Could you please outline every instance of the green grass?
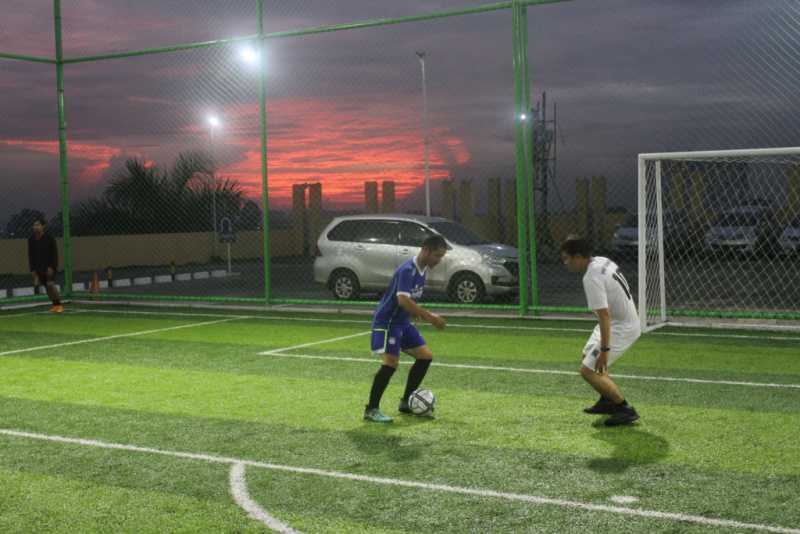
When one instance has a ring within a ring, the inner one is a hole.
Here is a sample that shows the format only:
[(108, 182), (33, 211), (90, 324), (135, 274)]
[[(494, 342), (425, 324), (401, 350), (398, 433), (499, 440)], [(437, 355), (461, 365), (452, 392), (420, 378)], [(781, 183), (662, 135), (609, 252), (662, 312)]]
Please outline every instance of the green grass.
[[(392, 425), (367, 424), (360, 419), (377, 362), (369, 358), (368, 335), (287, 351), (320, 359), (258, 355), (262, 352), (369, 331), (368, 316), (297, 314), (71, 306), (65, 315), (0, 313), (0, 376), (0, 428), (399, 480), (462, 487), (800, 529), (800, 389), (636, 379), (643, 376), (800, 385), (800, 336), (786, 333), (666, 329), (645, 336), (612, 368), (624, 392), (643, 417), (634, 427), (609, 429), (579, 410), (595, 398), (577, 374), (581, 348), (593, 325), (589, 322), (451, 318), (447, 331), (422, 330), (436, 358), (424, 384), (439, 396), (435, 421), (398, 415)], [(246, 532), (267, 530), (234, 503), (229, 491), (227, 464), (0, 434), (0, 531)], [(250, 497), (276, 518), (303, 532), (724, 532), (732, 528), (432, 490), (250, 467), (246, 468)], [(402, 365), (384, 396), (384, 410), (394, 416), (408, 368)], [(506, 370), (454, 368), (436, 364), (492, 365)], [(637, 503), (616, 506), (610, 496), (635, 495)], [(508, 368), (566, 371), (571, 374), (523, 373)]]

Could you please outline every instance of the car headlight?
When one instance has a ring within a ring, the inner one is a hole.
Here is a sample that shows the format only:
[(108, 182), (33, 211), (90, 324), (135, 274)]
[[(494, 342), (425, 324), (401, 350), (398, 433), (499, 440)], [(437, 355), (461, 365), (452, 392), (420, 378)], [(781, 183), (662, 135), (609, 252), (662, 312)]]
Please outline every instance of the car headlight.
[(484, 263), (495, 266), (500, 266), (505, 263), (505, 259), (503, 258), (488, 254), (482, 254), (481, 256)]

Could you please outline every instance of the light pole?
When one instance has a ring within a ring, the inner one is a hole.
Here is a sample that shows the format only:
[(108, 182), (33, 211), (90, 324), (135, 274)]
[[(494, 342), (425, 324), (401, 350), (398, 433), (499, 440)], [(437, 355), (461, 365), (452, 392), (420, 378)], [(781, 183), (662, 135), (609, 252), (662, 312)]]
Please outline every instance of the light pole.
[(214, 136), (215, 130), (219, 127), (221, 123), (219, 119), (216, 115), (210, 115), (208, 118), (211, 162), (211, 173), (212, 209), (213, 232), (214, 240), (214, 244), (212, 247), (212, 253), (215, 248), (218, 235), (216, 205), (216, 162)]
[(431, 216), (430, 195), (430, 184), (429, 161), (429, 137), (427, 119), (427, 89), (425, 63), (426, 54), (425, 50), (416, 52), (420, 62), (422, 79), (423, 103), (423, 120), (424, 142), (424, 153), (425, 175), (424, 179), (425, 185), (426, 216)]

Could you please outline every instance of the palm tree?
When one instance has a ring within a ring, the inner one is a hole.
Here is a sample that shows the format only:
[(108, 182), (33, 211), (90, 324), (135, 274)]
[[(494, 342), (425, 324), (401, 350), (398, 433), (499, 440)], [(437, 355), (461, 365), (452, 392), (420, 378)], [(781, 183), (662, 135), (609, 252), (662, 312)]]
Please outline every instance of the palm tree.
[(168, 172), (135, 158), (128, 159), (123, 168), (110, 182), (101, 197), (84, 201), (74, 209), (73, 234), (80, 235), (213, 231), (211, 208), (215, 196), (218, 214), (237, 218), (245, 203), (243, 191), (238, 182), (225, 178), (212, 181), (210, 158), (201, 153), (187, 153), (179, 155), (172, 169)]

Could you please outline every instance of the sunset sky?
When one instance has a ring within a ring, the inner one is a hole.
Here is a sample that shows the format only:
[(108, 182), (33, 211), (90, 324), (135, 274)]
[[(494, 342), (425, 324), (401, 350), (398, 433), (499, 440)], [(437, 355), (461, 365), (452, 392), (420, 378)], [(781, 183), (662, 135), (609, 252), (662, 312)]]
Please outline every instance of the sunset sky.
[[(635, 156), (638, 152), (798, 145), (800, 134), (800, 24), (800, 4), (791, 0), (746, 1), (728, 0), (577, 0), (529, 9), (531, 94), (544, 92), (559, 105), (559, 154), (557, 181), (551, 185), (551, 211), (572, 209), (575, 179), (602, 173), (610, 179), (610, 203), (633, 207)], [(488, 177), (513, 178), (513, 78), (509, 11), (407, 24), (266, 41), (268, 148), (271, 205), (282, 209), (290, 204), (292, 183), (322, 182), (326, 210), (362, 206), (365, 180), (395, 180), (400, 209), (420, 210), (423, 205), (423, 142), (421, 75), (416, 50), (427, 51), (431, 177), (436, 181), (447, 178), (472, 179), (478, 192)], [(239, 45), (65, 66), (71, 202), (99, 194), (127, 158), (135, 157), (168, 169), (180, 152), (213, 151), (221, 176), (237, 180), (253, 198), (260, 196), (260, 163), (256, 71), (242, 59)], [(63, 2), (65, 57), (161, 46), (256, 33), (252, 0), (140, 0), (75, 0)], [(32, 206), (54, 216), (58, 203), (57, 131), (54, 66), (0, 59), (0, 225), (17, 210)], [(267, 0), (265, 26), (268, 32), (382, 17), (403, 16), (483, 3), (478, 1)], [(0, 23), (0, 52), (53, 56), (51, 1), (11, 0)], [(207, 118), (211, 113), (221, 118), (212, 141)]]

